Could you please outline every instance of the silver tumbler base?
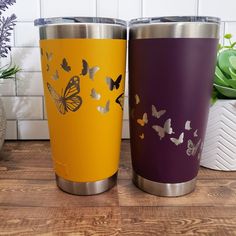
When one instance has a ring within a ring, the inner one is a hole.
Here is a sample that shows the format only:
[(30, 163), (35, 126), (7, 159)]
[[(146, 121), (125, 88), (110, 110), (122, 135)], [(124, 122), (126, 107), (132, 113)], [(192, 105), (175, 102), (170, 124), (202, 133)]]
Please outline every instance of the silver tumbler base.
[(137, 187), (146, 192), (155, 195), (159, 196), (172, 197), (181, 196), (187, 194), (191, 192), (195, 189), (196, 183), (196, 178), (186, 182), (176, 183), (161, 183), (149, 180), (142, 177), (133, 171), (133, 182)]
[(56, 179), (57, 185), (59, 188), (65, 192), (76, 195), (92, 195), (99, 194), (108, 190), (114, 186), (116, 184), (117, 180), (117, 172), (113, 175), (105, 179), (93, 182), (75, 182), (67, 180), (57, 175), (56, 174)]

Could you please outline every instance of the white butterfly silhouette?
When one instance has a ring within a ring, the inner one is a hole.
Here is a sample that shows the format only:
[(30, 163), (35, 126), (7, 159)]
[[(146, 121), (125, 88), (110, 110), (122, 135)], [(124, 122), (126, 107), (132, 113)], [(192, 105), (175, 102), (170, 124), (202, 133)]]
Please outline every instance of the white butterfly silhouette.
[(163, 110), (157, 111), (156, 107), (153, 105), (152, 106), (152, 116), (153, 116), (159, 119), (160, 117), (166, 113), (166, 110)]
[(185, 130), (191, 130), (192, 129), (191, 126), (191, 121), (186, 121), (185, 126)]
[(160, 138), (160, 140), (165, 137), (165, 134), (172, 134), (174, 133), (172, 128), (171, 125), (171, 120), (170, 118), (166, 120), (164, 124), (164, 127), (159, 126), (157, 125), (153, 125), (152, 127), (158, 134)]
[(94, 99), (96, 100), (100, 100), (101, 96), (101, 94), (97, 93), (95, 89), (93, 88), (91, 91), (91, 92), (90, 96)]
[(139, 94), (135, 94), (135, 99), (136, 105), (140, 103), (140, 99), (138, 95)]
[(170, 138), (171, 141), (177, 146), (183, 143), (184, 139), (184, 133), (182, 132), (177, 140), (177, 138)]
[(52, 79), (54, 80), (58, 80), (59, 79), (59, 75), (57, 70), (56, 69), (55, 74), (52, 75)]
[(194, 135), (194, 137), (198, 137), (198, 133), (197, 135), (198, 130), (195, 130)]
[(83, 67), (82, 70), (81, 75), (85, 76), (86, 75), (88, 74), (90, 79), (93, 80), (94, 80), (95, 73), (100, 69), (98, 66), (93, 66), (95, 67), (90, 68), (87, 61), (83, 59), (82, 62)]
[(98, 106), (97, 109), (100, 113), (105, 114), (108, 112), (109, 112), (110, 101), (108, 100), (105, 106), (106, 107)]
[(187, 148), (186, 153), (188, 156), (195, 156), (201, 143), (201, 138), (195, 146), (193, 142), (191, 141), (193, 140), (188, 140)]

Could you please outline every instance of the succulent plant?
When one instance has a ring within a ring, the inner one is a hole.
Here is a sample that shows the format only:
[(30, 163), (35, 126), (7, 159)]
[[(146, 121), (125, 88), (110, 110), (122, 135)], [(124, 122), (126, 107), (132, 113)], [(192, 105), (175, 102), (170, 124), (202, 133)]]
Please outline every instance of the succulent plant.
[(218, 98), (232, 99), (236, 99), (236, 42), (232, 42), (231, 39), (232, 39), (232, 35), (231, 34), (227, 34), (223, 37), (229, 42), (229, 45), (225, 46), (219, 45), (217, 57), (217, 63), (215, 71), (214, 82), (214, 86), (212, 96), (213, 101), (214, 101)]

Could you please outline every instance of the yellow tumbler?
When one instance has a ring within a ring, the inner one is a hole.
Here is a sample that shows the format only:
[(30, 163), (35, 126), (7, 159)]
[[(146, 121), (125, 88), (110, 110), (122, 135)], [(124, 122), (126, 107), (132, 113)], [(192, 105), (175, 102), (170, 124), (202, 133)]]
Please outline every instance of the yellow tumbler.
[(53, 162), (58, 187), (68, 193), (79, 195), (89, 195), (101, 193), (113, 187), (116, 183), (120, 152), (125, 76), (126, 54), (126, 22), (118, 19), (85, 17), (60, 17), (60, 18), (35, 19), (35, 25), (39, 26), (40, 38), (41, 62), (45, 97)]

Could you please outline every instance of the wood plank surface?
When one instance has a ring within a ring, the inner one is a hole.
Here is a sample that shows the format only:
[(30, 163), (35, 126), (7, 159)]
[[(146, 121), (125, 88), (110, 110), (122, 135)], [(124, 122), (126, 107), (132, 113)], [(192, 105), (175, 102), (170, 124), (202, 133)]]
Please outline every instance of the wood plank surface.
[(228, 235), (236, 235), (236, 172), (223, 172), (200, 168), (196, 190), (188, 195), (175, 198), (167, 198), (154, 196), (141, 191), (132, 184), (131, 178), (132, 174), (129, 141), (125, 140), (122, 142), (120, 166), (117, 186), (105, 193), (94, 196), (74, 196), (63, 192), (56, 187), (54, 172), (52, 168), (50, 145), (48, 141), (7, 141), (0, 155), (0, 235), (106, 235), (128, 235), (132, 236), (141, 235), (217, 235), (221, 236)]

